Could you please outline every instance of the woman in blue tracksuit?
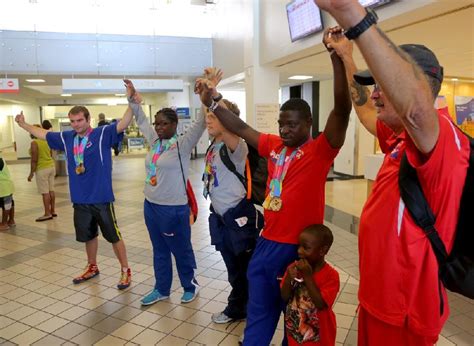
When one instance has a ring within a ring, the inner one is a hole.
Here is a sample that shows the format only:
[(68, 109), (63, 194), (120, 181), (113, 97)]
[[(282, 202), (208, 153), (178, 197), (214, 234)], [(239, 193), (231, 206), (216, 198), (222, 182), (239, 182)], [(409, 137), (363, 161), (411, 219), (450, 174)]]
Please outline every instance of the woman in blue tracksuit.
[(174, 255), (179, 278), (184, 291), (180, 302), (185, 303), (193, 301), (198, 293), (199, 287), (194, 275), (196, 263), (191, 243), (190, 213), (186, 190), (191, 152), (201, 137), (205, 128), (205, 123), (203, 115), (197, 119), (183, 136), (178, 137), (176, 132), (178, 120), (176, 112), (170, 108), (163, 108), (155, 114), (155, 123), (151, 125), (140, 104), (131, 104), (139, 128), (150, 145), (151, 149), (145, 160), (146, 176), (144, 192), (145, 196), (144, 207), (145, 222), (149, 233), (153, 248), (154, 269), (156, 282), (154, 289), (141, 300), (142, 305), (149, 305), (169, 297), (172, 281), (172, 263), (171, 254)]
[[(248, 151), (247, 144), (239, 137), (227, 131), (212, 112), (208, 112), (206, 116), (206, 123), (209, 135), (215, 138), (207, 151), (205, 161), (205, 168), (203, 176), (204, 188), (204, 197), (210, 197), (211, 203), (211, 213), (209, 217), (209, 223), (211, 242), (222, 255), (228, 272), (228, 279), (232, 289), (228, 299), (228, 306), (222, 311), (212, 315), (212, 322), (221, 324), (245, 318), (248, 298), (247, 269), (249, 261), (255, 247), (256, 240), (263, 225), (263, 216), (256, 210), (254, 205), (247, 198), (247, 193), (245, 183), (245, 168)], [(236, 105), (226, 100), (222, 100), (228, 109), (238, 116), (240, 112)], [(233, 165), (235, 172), (229, 169)], [(215, 100), (221, 98), (220, 94)]]

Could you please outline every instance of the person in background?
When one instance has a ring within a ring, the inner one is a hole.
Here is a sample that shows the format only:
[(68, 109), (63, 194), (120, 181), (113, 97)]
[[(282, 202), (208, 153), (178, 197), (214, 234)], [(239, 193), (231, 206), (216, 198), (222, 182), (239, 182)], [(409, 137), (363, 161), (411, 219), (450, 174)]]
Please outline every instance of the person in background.
[(2, 205), (2, 221), (0, 224), (0, 231), (5, 231), (15, 226), (14, 215), (14, 203), (13, 199), (14, 187), (6, 161), (0, 156), (0, 198)]
[[(36, 138), (31, 134), (32, 140), (30, 150), (31, 160), (30, 173), (27, 179), (30, 183), (35, 175), (38, 191), (42, 196), (44, 210), (44, 214), (36, 219), (35, 221), (39, 222), (49, 220), (58, 215), (55, 212), (55, 194), (54, 189), (55, 169), (55, 165), (50, 148), (45, 140)], [(41, 127), (46, 130), (51, 130), (52, 126), (48, 120), (43, 120)], [(40, 127), (40, 125), (36, 125), (35, 126)]]
[[(214, 138), (206, 153), (205, 166), (203, 177), (205, 198), (210, 197), (211, 201), (211, 212), (209, 218), (209, 227), (211, 238), (211, 242), (222, 255), (228, 274), (228, 279), (232, 289), (228, 297), (227, 307), (222, 311), (213, 314), (211, 318), (214, 323), (221, 324), (246, 318), (247, 312), (248, 291), (247, 270), (260, 231), (263, 226), (263, 216), (247, 197), (245, 171), (248, 148), (244, 140), (226, 129), (212, 112), (208, 111), (206, 117), (206, 122), (209, 135)], [(237, 118), (241, 112), (236, 105), (227, 100), (223, 99), (225, 105)], [(235, 172), (231, 172), (224, 162), (225, 157), (235, 168)], [(214, 98), (223, 97), (215, 91)], [(220, 154), (224, 153), (224, 160)]]
[[(446, 291), (439, 278), (439, 266), (428, 237), (416, 224), (406, 208), (400, 195), (399, 176), (402, 159), (406, 159), (416, 172), (429, 206), (435, 217), (435, 227), (449, 254), (455, 235), (460, 203), (467, 172), (470, 148), (468, 139), (453, 123), (448, 114), (441, 114), (434, 108), (434, 102), (439, 93), (443, 79), (443, 69), (434, 53), (425, 46), (417, 44), (395, 45), (376, 24), (377, 18), (372, 12), (365, 9), (355, 0), (315, 0), (317, 5), (331, 14), (345, 31), (345, 36), (354, 40), (370, 69), (358, 73), (354, 66), (349, 72), (355, 108), (361, 122), (369, 132), (377, 136), (384, 158), (370, 194), (365, 204), (360, 218), (359, 237), (359, 266), (360, 274), (358, 322), (358, 345), (432, 345), (436, 343), (439, 335), (449, 315), (449, 309)], [(344, 37), (328, 44), (343, 60), (349, 69), (352, 64), (352, 45)], [(374, 85), (371, 93), (365, 85)], [(369, 95), (374, 105), (368, 104)]]
[[(48, 144), (52, 149), (65, 151), (68, 166), (70, 194), (74, 210), (74, 223), (77, 241), (85, 243), (88, 264), (84, 271), (72, 280), (74, 284), (79, 284), (92, 278), (99, 274), (99, 269), (97, 264), (98, 236), (99, 225), (104, 238), (110, 243), (121, 266), (120, 277), (117, 288), (121, 290), (128, 288), (131, 284), (132, 274), (128, 264), (126, 249), (121, 233), (118, 227), (113, 205), (114, 197), (112, 185), (112, 169), (111, 146), (121, 139), (121, 134), (129, 125), (133, 117), (131, 107), (127, 108), (121, 120), (117, 124), (103, 126), (93, 129), (90, 124), (91, 120), (89, 110), (83, 106), (73, 106), (68, 115), (73, 130), (60, 132), (50, 132), (44, 129), (36, 127), (25, 122), (25, 117), (22, 112), (16, 116), (15, 120), (21, 128), (38, 138), (47, 140)], [(134, 88), (130, 80), (124, 80), (130, 104), (134, 102), (133, 96)]]
[(336, 345), (336, 317), (332, 309), (335, 300), (340, 286), (339, 273), (325, 261), (325, 256), (328, 252), (333, 242), (333, 236), (331, 230), (324, 225), (313, 225), (303, 230), (299, 237), (298, 260), (289, 265), (282, 281), (281, 290), (282, 299), (286, 302), (285, 319), (285, 329), (289, 345), (322, 346)]
[(109, 125), (109, 122), (106, 120), (105, 115), (104, 113), (99, 113), (98, 116), (99, 120), (98, 125), (98, 127), (102, 126)]
[[(121, 151), (123, 139), (123, 135), (122, 138), (118, 143), (114, 144), (112, 148), (113, 148), (114, 154), (116, 156), (118, 156)], [(116, 123), (117, 121), (117, 119), (112, 119), (110, 123)]]

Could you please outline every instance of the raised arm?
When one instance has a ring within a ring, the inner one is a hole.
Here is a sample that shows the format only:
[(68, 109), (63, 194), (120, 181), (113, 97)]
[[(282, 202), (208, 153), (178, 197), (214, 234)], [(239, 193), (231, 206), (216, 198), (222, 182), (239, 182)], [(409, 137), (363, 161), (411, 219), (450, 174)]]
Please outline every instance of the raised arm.
[[(355, 40), (374, 78), (396, 111), (409, 135), (420, 152), (426, 154), (434, 148), (439, 135), (439, 126), (437, 113), (433, 105), (434, 99), (427, 80), (420, 68), (385, 35), (376, 25), (372, 25)], [(320, 8), (329, 12), (344, 29), (348, 29), (358, 24), (366, 16), (366, 10), (355, 0), (314, 0)]]
[[(334, 107), (329, 116), (324, 131), (324, 132), (332, 148), (340, 148), (344, 143), (346, 132), (348, 125), (351, 108), (351, 103), (343, 61), (336, 53), (330, 54), (333, 68), (334, 78)], [(325, 30), (323, 41), (325, 45), (329, 35), (329, 29)], [(333, 33), (332, 37), (340, 36), (343, 33)]]
[(202, 104), (210, 109), (212, 105), (217, 107), (213, 109), (213, 113), (215, 114), (226, 129), (244, 139), (247, 143), (255, 148), (258, 148), (258, 140), (261, 133), (252, 128), (229, 110), (222, 106), (221, 100), (216, 106), (213, 97), (213, 93), (215, 96), (217, 91), (215, 86), (211, 81), (204, 79), (197, 79), (195, 92), (199, 94)]
[[(123, 116), (117, 124), (117, 133), (122, 133), (130, 124), (132, 120), (133, 114), (133, 112), (129, 105), (126, 110)], [(135, 89), (132, 82), (130, 80), (124, 79), (124, 81), (126, 88), (127, 98), (133, 98), (135, 94)]]
[(46, 135), (48, 131), (42, 128), (34, 126), (30, 124), (26, 123), (25, 118), (22, 110), (21, 113), (17, 115), (16, 114), (15, 120), (19, 126), (31, 134), (35, 137), (41, 139), (46, 139)]
[[(371, 91), (365, 86), (361, 85), (355, 81), (354, 74), (357, 73), (357, 67), (353, 58), (353, 43), (343, 35), (335, 36), (339, 39), (336, 40), (334, 36), (329, 35), (327, 45), (328, 49), (333, 49), (343, 62), (349, 86), (352, 104), (361, 123), (370, 133), (376, 136), (377, 111), (374, 105), (370, 99)], [(330, 29), (331, 32), (341, 32), (342, 28), (340, 27), (335, 27)]]

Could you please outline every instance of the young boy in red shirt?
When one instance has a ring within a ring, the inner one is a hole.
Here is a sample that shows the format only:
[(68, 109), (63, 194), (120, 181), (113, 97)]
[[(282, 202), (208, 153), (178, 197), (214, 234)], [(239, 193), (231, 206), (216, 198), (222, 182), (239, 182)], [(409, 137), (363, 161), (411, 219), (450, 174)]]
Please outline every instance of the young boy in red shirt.
[(336, 319), (332, 307), (340, 286), (339, 273), (325, 261), (325, 257), (333, 242), (333, 235), (329, 228), (323, 225), (312, 225), (303, 230), (299, 237), (298, 255), (300, 259), (289, 265), (282, 282), (281, 289), (282, 299), (286, 302), (285, 323), (288, 345), (334, 345), (336, 337)]

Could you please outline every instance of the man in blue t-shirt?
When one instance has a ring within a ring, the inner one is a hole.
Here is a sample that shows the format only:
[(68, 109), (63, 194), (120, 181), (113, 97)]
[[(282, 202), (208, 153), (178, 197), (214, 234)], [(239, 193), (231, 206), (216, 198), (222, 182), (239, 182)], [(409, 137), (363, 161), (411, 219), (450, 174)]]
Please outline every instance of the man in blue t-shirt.
[[(111, 178), (112, 166), (111, 147), (120, 141), (124, 130), (130, 123), (132, 119), (132, 109), (128, 107), (123, 117), (119, 122), (94, 129), (90, 126), (90, 114), (87, 108), (83, 106), (75, 106), (69, 112), (68, 116), (73, 130), (61, 132), (50, 132), (26, 123), (23, 113), (16, 116), (16, 121), (18, 125), (36, 137), (42, 139), (46, 139), (51, 149), (61, 150), (66, 153), (70, 193), (74, 211), (74, 223), (77, 241), (85, 243), (88, 261), (85, 271), (73, 280), (76, 285), (100, 274), (97, 264), (98, 232), (99, 225), (105, 239), (111, 243), (122, 268), (118, 289), (124, 289), (129, 287), (131, 283), (131, 271), (128, 265), (125, 245), (118, 227), (113, 206), (114, 197)], [(134, 90), (133, 85), (130, 81), (125, 81), (129, 100), (133, 101)]]

